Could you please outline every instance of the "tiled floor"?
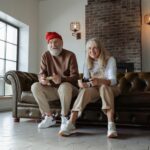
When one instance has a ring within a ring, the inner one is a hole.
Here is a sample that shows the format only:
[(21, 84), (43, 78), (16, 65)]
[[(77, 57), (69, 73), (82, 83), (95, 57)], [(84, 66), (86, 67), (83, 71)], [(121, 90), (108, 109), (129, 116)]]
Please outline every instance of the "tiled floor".
[(5, 113), (0, 113), (0, 150), (150, 150), (150, 129), (132, 128), (122, 127), (118, 127), (119, 135), (120, 136), (116, 139), (108, 139), (106, 136), (106, 131), (107, 133), (106, 127), (97, 127), (93, 126), (87, 127), (83, 126), (76, 130), (76, 133), (74, 134), (70, 137), (60, 137), (58, 134), (59, 129), (59, 125), (55, 127), (46, 129), (38, 130), (37, 127), (37, 122), (34, 120), (21, 119), (21, 123), (14, 123), (11, 114), (11, 112), (3, 112)]

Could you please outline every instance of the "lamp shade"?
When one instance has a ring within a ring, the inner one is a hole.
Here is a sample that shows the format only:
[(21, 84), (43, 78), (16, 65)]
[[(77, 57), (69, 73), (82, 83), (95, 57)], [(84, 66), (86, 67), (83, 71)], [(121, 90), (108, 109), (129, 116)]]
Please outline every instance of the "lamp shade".
[(76, 32), (80, 30), (80, 23), (78, 22), (71, 22), (70, 25), (70, 30), (74, 32)]
[(146, 14), (144, 17), (144, 23), (149, 24), (150, 26), (150, 14)]

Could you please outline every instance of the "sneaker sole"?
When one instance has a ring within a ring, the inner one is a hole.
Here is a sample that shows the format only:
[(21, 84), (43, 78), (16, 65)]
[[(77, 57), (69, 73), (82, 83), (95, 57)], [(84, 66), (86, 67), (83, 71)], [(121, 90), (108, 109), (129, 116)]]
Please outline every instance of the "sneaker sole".
[(38, 129), (45, 129), (53, 126), (57, 124), (56, 123), (55, 121), (54, 123), (47, 127), (38, 127)]
[(69, 136), (75, 132), (73, 131), (77, 129), (75, 128), (73, 128), (71, 132), (68, 133), (67, 131), (62, 131), (60, 130), (58, 134), (62, 136)]
[(73, 133), (68, 133), (64, 131), (60, 131), (58, 134), (61, 136), (63, 136), (67, 137), (71, 135)]
[(106, 136), (109, 138), (114, 138), (118, 137), (118, 134), (116, 133), (110, 133), (112, 134)]

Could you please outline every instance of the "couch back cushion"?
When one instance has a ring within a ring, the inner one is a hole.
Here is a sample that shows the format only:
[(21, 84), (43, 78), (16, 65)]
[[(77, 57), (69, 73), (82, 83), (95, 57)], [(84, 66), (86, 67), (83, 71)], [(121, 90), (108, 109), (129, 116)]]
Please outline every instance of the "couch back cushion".
[(149, 91), (150, 93), (150, 73), (148, 72), (128, 72), (126, 73), (119, 73), (117, 74), (118, 86), (120, 87), (122, 94), (127, 94), (133, 92), (131, 93), (135, 92), (133, 93), (140, 92), (145, 92)]

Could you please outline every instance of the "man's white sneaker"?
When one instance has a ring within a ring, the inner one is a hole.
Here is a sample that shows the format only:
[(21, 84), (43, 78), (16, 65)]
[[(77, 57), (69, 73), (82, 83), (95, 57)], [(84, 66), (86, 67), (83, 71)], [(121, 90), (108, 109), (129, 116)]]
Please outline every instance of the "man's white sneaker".
[(59, 132), (59, 135), (64, 136), (68, 136), (72, 134), (73, 130), (75, 130), (75, 127), (71, 122), (67, 121), (67, 124), (63, 126), (62, 127)]
[(115, 123), (113, 122), (108, 122), (108, 128), (107, 137), (110, 138), (114, 138), (118, 136), (116, 129)]
[(61, 123), (60, 130), (64, 129), (68, 121), (68, 119), (66, 117), (62, 116), (61, 116)]
[(45, 117), (45, 118), (42, 122), (38, 124), (38, 128), (41, 129), (47, 128), (56, 124), (56, 120), (54, 120), (54, 119), (51, 115), (50, 117), (46, 116)]

